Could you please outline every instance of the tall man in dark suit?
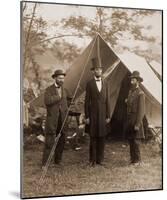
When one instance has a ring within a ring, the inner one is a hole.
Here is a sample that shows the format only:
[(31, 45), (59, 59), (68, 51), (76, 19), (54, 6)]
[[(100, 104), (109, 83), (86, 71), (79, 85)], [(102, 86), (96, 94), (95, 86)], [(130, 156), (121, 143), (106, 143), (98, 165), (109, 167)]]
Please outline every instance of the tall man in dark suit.
[(128, 141), (129, 139), (130, 150), (130, 154), (131, 164), (135, 165), (139, 165), (141, 162), (140, 148), (139, 143), (140, 145), (140, 140), (145, 138), (144, 134), (143, 123), (143, 118), (145, 114), (145, 96), (143, 91), (141, 90), (140, 85), (140, 83), (144, 80), (140, 77), (140, 73), (138, 71), (134, 71), (131, 76), (131, 88), (129, 92), (128, 97), (126, 100), (127, 106), (127, 125), (126, 134)]
[[(46, 139), (45, 142), (45, 146), (43, 156), (42, 164), (45, 165), (47, 161), (54, 143), (55, 141), (55, 137), (58, 135), (67, 112), (67, 95), (66, 91), (63, 86), (65, 74), (61, 69), (57, 70), (56, 70), (52, 76), (52, 77), (55, 81), (55, 83), (48, 87), (45, 92), (44, 99), (47, 111), (47, 116), (46, 120), (45, 135)], [(65, 141), (65, 135), (63, 131), (62, 130), (61, 136), (59, 139), (57, 146), (54, 153), (54, 163), (56, 164), (60, 164), (64, 147)]]
[(104, 150), (106, 131), (106, 124), (110, 122), (109, 96), (107, 83), (103, 80), (102, 79), (102, 69), (97, 60), (96, 58), (92, 59), (92, 66), (94, 66), (90, 69), (92, 70), (94, 76), (93, 79), (88, 82), (86, 87), (85, 108), (85, 121), (89, 128), (90, 141), (89, 156), (90, 165), (93, 166), (96, 164), (102, 165), (102, 164), (104, 157)]

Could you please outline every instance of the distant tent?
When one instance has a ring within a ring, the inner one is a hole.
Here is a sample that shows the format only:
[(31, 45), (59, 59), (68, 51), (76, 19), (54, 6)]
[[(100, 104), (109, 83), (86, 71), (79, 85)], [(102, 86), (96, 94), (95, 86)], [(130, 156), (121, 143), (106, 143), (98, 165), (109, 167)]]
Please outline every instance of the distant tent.
[[(111, 123), (112, 123), (111, 127), (111, 131), (112, 133), (123, 137), (125, 133), (121, 130), (124, 130), (124, 122), (126, 119), (126, 109), (125, 98), (127, 97), (130, 86), (129, 77), (131, 72), (135, 70), (139, 71), (144, 80), (142, 84), (141, 83), (141, 87), (145, 94), (146, 98), (146, 117), (148, 121), (148, 123), (154, 126), (161, 126), (162, 109), (161, 105), (162, 99), (161, 90), (162, 92), (162, 87), (161, 82), (154, 73), (148, 65), (144, 58), (138, 56), (134, 54), (129, 52), (125, 52), (125, 53), (118, 55), (121, 61), (119, 65), (115, 69), (112, 74), (108, 75), (108, 80), (111, 84), (111, 91), (114, 84), (115, 88), (116, 86), (118, 92), (116, 100), (116, 104), (113, 111)], [(115, 99), (113, 98), (112, 102), (115, 102)], [(117, 81), (115, 77), (119, 77), (117, 79)]]
[[(130, 73), (134, 70), (138, 70), (143, 78), (144, 80), (141, 86), (146, 96), (146, 115), (148, 122), (155, 126), (157, 125), (161, 126), (161, 103), (162, 99), (161, 92), (162, 88), (160, 80), (156, 76), (149, 66), (145, 59), (134, 54), (129, 52), (125, 52), (124, 54), (117, 55), (102, 38), (98, 33), (96, 36), (82, 53), (75, 61), (71, 66), (68, 71), (65, 80), (65, 86), (71, 94), (75, 94), (75, 100), (85, 91), (86, 83), (91, 79), (92, 75), (90, 71), (91, 65), (91, 59), (94, 57), (98, 57), (101, 64), (103, 68), (103, 76), (108, 80), (110, 88), (111, 110), (110, 108), (111, 118), (111, 124), (110, 130), (112, 130), (112, 134), (117, 134), (118, 137), (122, 137), (124, 125), (126, 118), (126, 108), (125, 99), (127, 96), (130, 85), (129, 81), (129, 77)], [(32, 104), (36, 106), (43, 106), (43, 95), (33, 101)], [(78, 85), (77, 91), (75, 90)]]
[(162, 81), (162, 68), (161, 64), (155, 61), (150, 61), (152, 62), (146, 62), (148, 63), (150, 67), (153, 71), (155, 74), (159, 79), (160, 80)]

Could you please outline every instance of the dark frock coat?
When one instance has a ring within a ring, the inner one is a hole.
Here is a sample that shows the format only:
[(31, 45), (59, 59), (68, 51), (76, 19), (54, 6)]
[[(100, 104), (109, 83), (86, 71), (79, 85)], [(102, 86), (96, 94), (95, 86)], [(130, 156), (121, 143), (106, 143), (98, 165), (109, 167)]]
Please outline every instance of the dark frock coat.
[[(129, 92), (127, 100), (127, 128), (126, 135), (128, 139), (141, 139), (145, 138), (144, 133), (143, 123), (143, 119), (145, 114), (145, 96), (143, 91), (142, 91), (139, 86), (138, 88), (132, 90), (132, 88)], [(134, 127), (136, 126), (139, 127), (139, 131), (134, 131)]]
[(46, 124), (45, 130), (46, 134), (56, 135), (57, 126), (59, 117), (61, 114), (61, 118), (62, 122), (64, 121), (68, 107), (67, 106), (67, 94), (66, 90), (62, 87), (62, 93), (61, 98), (59, 95), (56, 87), (54, 84), (52, 85), (46, 89), (44, 97), (44, 101), (46, 106), (47, 111)]
[(102, 80), (102, 88), (100, 92), (99, 91), (97, 87), (95, 79), (91, 79), (87, 84), (86, 88), (85, 105), (85, 117), (90, 119), (90, 123), (88, 129), (88, 133), (89, 133), (91, 137), (104, 137), (106, 134), (106, 118), (108, 118), (110, 117), (109, 98), (109, 93), (108, 86), (106, 81)]
[[(61, 129), (62, 124), (65, 118), (67, 111), (67, 95), (66, 91), (62, 86), (61, 91), (61, 98), (58, 92), (58, 90), (54, 84), (52, 85), (46, 89), (44, 96), (44, 101), (46, 106), (47, 112), (46, 122), (45, 131), (45, 138), (46, 138), (44, 150), (43, 154), (42, 165), (45, 165), (47, 161), (54, 143), (55, 142), (55, 138), (58, 134)], [(61, 137), (60, 137), (55, 150), (54, 155), (54, 162), (56, 163), (60, 163), (61, 160), (65, 142), (65, 135), (62, 129), (61, 133)]]

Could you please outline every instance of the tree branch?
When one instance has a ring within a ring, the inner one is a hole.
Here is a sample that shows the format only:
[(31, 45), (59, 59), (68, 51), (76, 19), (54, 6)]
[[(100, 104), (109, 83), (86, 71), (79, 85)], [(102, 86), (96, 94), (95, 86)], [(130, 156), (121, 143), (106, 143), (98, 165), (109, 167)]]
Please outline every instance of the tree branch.
[(35, 45), (40, 44), (46, 42), (47, 42), (54, 39), (65, 37), (78, 37), (89, 36), (86, 34), (69, 34), (65, 35), (60, 35), (54, 36), (50, 38), (48, 38), (39, 42), (33, 45)]
[(27, 55), (27, 48), (29, 41), (30, 34), (32, 25), (34, 18), (37, 5), (37, 3), (35, 3), (33, 10), (32, 15), (29, 26), (27, 35), (25, 43), (25, 49), (24, 56), (24, 60), (23, 67), (25, 68), (26, 59)]

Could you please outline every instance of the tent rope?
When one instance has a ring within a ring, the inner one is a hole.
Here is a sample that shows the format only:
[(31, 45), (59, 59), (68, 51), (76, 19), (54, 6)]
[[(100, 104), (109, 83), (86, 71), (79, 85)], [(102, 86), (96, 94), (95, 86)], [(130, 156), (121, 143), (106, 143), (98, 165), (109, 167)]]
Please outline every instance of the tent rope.
[(92, 48), (91, 48), (88, 56), (84, 66), (79, 81), (78, 79), (78, 83), (77, 85), (73, 96), (72, 99), (71, 103), (67, 111), (63, 122), (60, 130), (59, 133), (55, 139), (55, 141), (53, 145), (50, 153), (46, 163), (43, 169), (42, 170), (42, 174), (39, 180), (38, 188), (39, 190), (39, 185), (40, 187), (42, 182), (43, 182), (47, 172), (49, 166), (55, 150), (60, 137), (61, 137), (62, 131), (65, 125), (70, 109), (70, 106), (71, 106), (73, 101), (74, 101), (76, 95), (81, 81), (83, 76), (88, 62), (91, 55), (92, 50), (94, 46), (98, 35), (96, 35), (94, 42), (92, 45)]

